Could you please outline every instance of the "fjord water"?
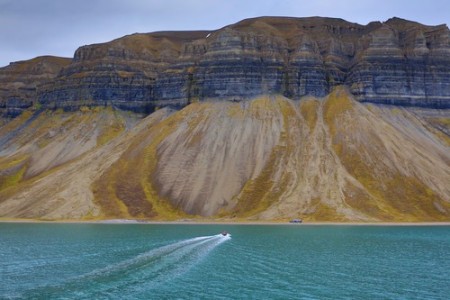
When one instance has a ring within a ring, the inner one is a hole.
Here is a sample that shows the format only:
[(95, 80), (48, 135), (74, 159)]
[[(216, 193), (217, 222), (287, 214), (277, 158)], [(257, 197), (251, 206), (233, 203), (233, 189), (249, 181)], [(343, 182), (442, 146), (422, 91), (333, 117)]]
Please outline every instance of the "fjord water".
[[(450, 227), (444, 226), (304, 226), (199, 225), (99, 224), (12, 224), (2, 223), (0, 227), (0, 298), (5, 299), (189, 299), (235, 299), (239, 298), (314, 299), (447, 299), (450, 294)], [(223, 230), (229, 231), (233, 236), (227, 237), (217, 234)]]

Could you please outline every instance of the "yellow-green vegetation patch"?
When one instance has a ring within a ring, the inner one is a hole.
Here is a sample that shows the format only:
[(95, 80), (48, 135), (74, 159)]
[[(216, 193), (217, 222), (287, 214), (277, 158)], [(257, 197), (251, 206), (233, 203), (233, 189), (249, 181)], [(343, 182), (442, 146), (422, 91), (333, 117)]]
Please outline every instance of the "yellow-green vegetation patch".
[(441, 117), (443, 118), (436, 118), (435, 121), (441, 125), (447, 127), (449, 130), (450, 128), (450, 118), (445, 118)]
[(345, 203), (354, 209), (358, 210), (366, 215), (382, 219), (386, 221), (391, 221), (392, 217), (385, 211), (379, 207), (377, 199), (373, 198), (367, 191), (368, 190), (348, 184), (347, 184), (344, 191)]
[(117, 178), (120, 177), (120, 172), (122, 169), (121, 162), (115, 162), (92, 186), (92, 190), (94, 197), (96, 203), (102, 208), (101, 212), (104, 217), (126, 218), (130, 216), (127, 209), (126, 205), (121, 201), (117, 198), (115, 191), (115, 186)]
[(335, 133), (335, 126), (336, 118), (338, 118), (344, 113), (349, 111), (353, 109), (353, 104), (348, 93), (342, 88), (336, 88), (327, 98), (324, 104), (324, 118), (326, 122), (330, 129), (332, 135), (336, 134)]
[[(383, 142), (376, 136), (366, 132), (367, 137), (370, 141), (370, 147), (364, 145), (355, 140), (344, 142), (340, 139), (333, 138), (333, 147), (341, 162), (349, 173), (364, 187), (365, 191), (354, 188), (347, 188), (345, 195), (345, 200), (348, 205), (365, 213), (370, 216), (386, 221), (415, 221), (438, 220), (443, 221), (448, 220), (450, 213), (450, 204), (444, 201), (417, 178), (402, 174), (397, 170), (390, 167), (383, 162)], [(336, 127), (335, 134), (345, 136), (342, 128)], [(371, 157), (371, 164), (367, 163), (366, 155)], [(341, 118), (337, 125), (349, 120)], [(435, 203), (439, 203), (441, 210), (437, 208)]]
[(206, 111), (209, 107), (209, 103), (194, 103), (189, 106), (189, 110), (192, 112), (188, 115), (183, 114), (186, 118), (188, 125), (190, 133), (191, 132), (197, 129), (197, 128), (200, 124), (208, 121), (209, 115)]
[(15, 155), (11, 157), (0, 157), (0, 171), (3, 170), (16, 166), (19, 164), (23, 163), (28, 157), (29, 156), (22, 154), (18, 154), (20, 155)]
[(27, 110), (0, 128), (0, 136), (2, 136), (8, 133), (22, 125), (32, 117), (33, 113), (31, 110)]
[[(420, 220), (425, 221), (430, 221), (434, 220), (445, 221), (449, 219), (450, 213), (450, 204), (443, 200), (419, 180), (414, 177), (406, 176), (397, 173), (389, 179), (389, 177), (384, 182), (386, 189), (380, 189), (383, 194), (382, 194), (388, 201), (399, 213), (404, 219), (404, 221), (416, 221)], [(439, 203), (442, 209), (442, 211), (436, 207), (435, 203)]]
[(344, 216), (337, 213), (335, 208), (332, 207), (320, 201), (318, 201), (318, 202), (314, 207), (314, 213), (306, 216), (304, 219), (307, 221), (327, 221), (344, 222), (348, 221), (348, 218)]
[[(334, 144), (333, 146), (341, 161), (341, 162), (349, 173), (362, 184), (366, 191), (361, 191), (349, 188), (345, 194), (345, 201), (354, 208), (362, 211), (372, 216), (386, 221), (397, 220), (403, 216), (391, 205), (389, 193), (386, 193), (386, 188), (382, 178), (377, 178), (374, 174), (375, 170), (366, 164), (364, 160), (358, 153), (347, 148), (345, 144), (339, 143), (341, 144)], [(390, 176), (390, 172), (387, 169), (385, 176)], [(362, 152), (362, 147), (359, 148)]]
[(23, 178), (23, 176), (27, 168), (26, 162), (28, 157), (24, 155), (17, 155), (10, 158), (4, 159), (6, 158), (0, 158), (0, 191), (17, 185)]
[(273, 203), (278, 200), (273, 190), (275, 183), (272, 177), (278, 165), (277, 163), (281, 148), (277, 146), (273, 150), (269, 159), (264, 168), (257, 178), (247, 181), (242, 190), (239, 196), (237, 204), (233, 211), (238, 217), (246, 217), (254, 215), (265, 210)]
[(68, 124), (68, 120), (73, 120), (75, 116), (67, 114), (66, 115), (60, 114), (56, 114), (51, 111), (46, 111), (41, 113), (35, 121), (31, 124), (27, 130), (31, 133), (31, 137), (35, 139), (39, 148), (43, 148), (49, 144), (50, 142), (54, 140), (58, 133), (67, 128)]
[(262, 119), (266, 118), (267, 114), (273, 107), (274, 103), (268, 98), (270, 97), (264, 96), (251, 101), (250, 104), (249, 112), (251, 113), (251, 117), (253, 117), (257, 119)]
[(103, 125), (97, 138), (97, 145), (99, 146), (103, 145), (112, 140), (118, 136), (125, 130), (125, 126), (123, 122), (120, 120), (114, 119), (116, 120), (111, 121), (107, 124)]
[(321, 221), (346, 222), (350, 220), (344, 215), (339, 213), (338, 213), (336, 209), (323, 201), (323, 199), (317, 197), (310, 199), (308, 206), (308, 211), (301, 213), (301, 218), (305, 221), (309, 222), (310, 221), (314, 222)]
[(157, 150), (159, 144), (183, 122), (185, 113), (181, 111), (170, 116), (162, 122), (155, 124), (135, 137), (128, 148), (118, 161), (113, 164), (93, 185), (95, 200), (102, 208), (103, 216), (110, 217), (128, 217), (161, 220), (173, 220), (187, 215), (172, 206), (170, 202), (165, 199), (161, 199), (153, 183), (153, 175), (156, 170), (158, 161)]
[(291, 133), (292, 130), (298, 128), (301, 124), (299, 116), (298, 116), (295, 108), (290, 101), (284, 99), (280, 99), (279, 103), (283, 118), (283, 128), (282, 133), (280, 137), (280, 142), (282, 143), (283, 151), (283, 156), (284, 160), (288, 159), (289, 157), (293, 155), (298, 146), (297, 142)]
[(115, 217), (126, 218), (130, 217), (137, 218), (147, 218), (155, 216), (151, 205), (147, 200), (140, 184), (140, 180), (143, 168), (141, 156), (130, 157), (126, 155), (117, 161), (106, 171), (102, 175), (93, 185), (93, 191), (95, 200), (102, 208), (102, 212), (105, 217)]
[(87, 113), (90, 112), (90, 108), (87, 106), (82, 106), (78, 109), (83, 113)]
[[(360, 116), (355, 115), (356, 111), (352, 110), (353, 104), (351, 98), (344, 93), (332, 92), (324, 104), (324, 117), (330, 129), (333, 148), (346, 170), (362, 185), (363, 189), (347, 185), (344, 194), (346, 203), (353, 208), (375, 218), (386, 221), (403, 221), (448, 220), (450, 213), (450, 205), (441, 199), (419, 179), (401, 173), (383, 160), (387, 150), (379, 136), (369, 128), (360, 128), (357, 122)], [(356, 139), (356, 135), (365, 137)], [(397, 114), (402, 113), (398, 110)]]
[(402, 111), (398, 108), (395, 108), (391, 109), (392, 114), (394, 115), (398, 115), (402, 114)]
[[(290, 138), (291, 127), (298, 127), (298, 117), (294, 106), (289, 100), (279, 97), (273, 99), (263, 98), (251, 109), (259, 109), (264, 106), (273, 111), (279, 111), (283, 119), (283, 126), (280, 137), (279, 144), (272, 149), (272, 152), (261, 173), (254, 179), (247, 181), (240, 193), (237, 204), (232, 212), (236, 217), (246, 218), (255, 216), (267, 209), (272, 205), (280, 200), (282, 196), (286, 191), (292, 180), (290, 172), (283, 172), (278, 179), (274, 179), (279, 168), (286, 163), (286, 161), (295, 150), (295, 146)], [(258, 113), (255, 117), (261, 117)]]
[[(168, 220), (172, 220), (187, 216), (186, 214), (172, 205), (168, 199), (163, 199), (159, 196), (156, 188), (154, 184), (154, 174), (156, 173), (158, 160), (157, 149), (160, 143), (176, 129), (183, 120), (186, 112), (181, 111), (173, 114), (160, 123), (156, 124), (152, 131), (156, 133), (155, 134), (150, 145), (145, 148), (143, 155), (143, 161), (142, 165), (146, 167), (141, 178), (141, 184), (147, 199), (151, 202), (153, 209), (156, 214), (155, 219)], [(187, 107), (188, 111), (193, 107)]]
[(236, 103), (233, 103), (227, 107), (227, 113), (230, 118), (243, 119), (245, 116), (245, 111), (240, 104)]
[(450, 132), (450, 118), (446, 118), (440, 117), (442, 118), (428, 118), (427, 120), (431, 125), (432, 126), (431, 130), (439, 140), (443, 141), (447, 146), (450, 146), (450, 137), (448, 133)]
[(317, 120), (317, 112), (319, 105), (319, 100), (308, 99), (300, 102), (300, 111), (303, 117), (307, 123), (310, 130), (311, 131), (313, 131), (315, 127)]
[[(289, 137), (290, 126), (298, 120), (295, 109), (291, 102), (285, 99), (277, 97), (274, 101), (266, 97), (252, 102), (252, 111), (256, 109), (257, 111), (263, 107), (272, 110), (276, 109), (280, 112), (283, 118), (283, 128), (280, 138), (280, 144), (274, 147), (270, 156), (259, 176), (254, 179), (248, 180), (242, 189), (238, 197), (237, 206), (233, 209), (232, 214), (238, 217), (249, 217), (254, 216), (270, 207), (273, 204), (279, 201), (282, 195), (286, 192), (287, 188), (291, 182), (291, 175), (287, 172), (283, 172), (279, 179), (275, 180), (274, 177), (279, 167), (283, 165), (285, 161), (293, 151), (295, 147)], [(255, 118), (263, 116), (256, 113)]]
[(291, 102), (289, 100), (281, 98), (277, 98), (277, 101), (278, 107), (284, 118), (286, 120), (290, 118), (295, 118), (297, 117), (295, 109)]
[(326, 118), (330, 119), (352, 109), (353, 107), (351, 96), (346, 92), (344, 88), (336, 88), (333, 92), (329, 94), (325, 102), (325, 112)]

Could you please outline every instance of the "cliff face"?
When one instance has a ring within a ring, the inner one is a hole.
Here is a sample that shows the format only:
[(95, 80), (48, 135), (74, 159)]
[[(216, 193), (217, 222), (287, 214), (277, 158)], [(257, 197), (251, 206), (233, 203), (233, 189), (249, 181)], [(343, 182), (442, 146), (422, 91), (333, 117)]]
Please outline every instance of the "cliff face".
[[(155, 80), (160, 74), (176, 61), (180, 53), (180, 47), (185, 43), (204, 36), (208, 32), (162, 32), (151, 34), (136, 34), (124, 37), (105, 44), (83, 46), (76, 51), (72, 63), (66, 68), (61, 73), (55, 80), (41, 86), (38, 93), (39, 101), (50, 107), (63, 108), (67, 110), (76, 109), (81, 105), (92, 106), (112, 106), (128, 110), (146, 113), (153, 111), (156, 105), (154, 100)], [(165, 99), (165, 105), (171, 104), (171, 99)]]
[(359, 53), (360, 58), (356, 60), (349, 73), (346, 83), (351, 86), (351, 91), (359, 100), (364, 101), (389, 104), (434, 107), (450, 107), (450, 96), (449, 92), (450, 82), (449, 72), (450, 64), (449, 30), (446, 26), (426, 27), (399, 19), (392, 19), (370, 32), (367, 38), (367, 46)]
[(401, 105), (441, 108), (450, 107), (450, 47), (449, 30), (445, 25), (428, 26), (396, 18), (391, 19), (384, 23), (372, 22), (365, 26), (331, 18), (297, 18), (263, 17), (242, 21), (215, 31), (160, 32), (145, 34), (134, 34), (106, 43), (79, 47), (70, 63), (65, 59), (37, 58), (28, 62), (15, 63), (0, 70), (1, 89), (0, 102), (4, 114), (16, 115), (37, 100), (49, 108), (76, 109), (81, 106), (112, 106), (128, 110), (146, 113), (163, 106), (182, 107), (192, 102), (208, 99), (241, 100), (264, 94), (281, 94), (294, 100), (306, 95), (324, 96), (336, 85), (347, 85), (359, 101)]
[[(449, 30), (445, 25), (428, 26), (396, 18), (391, 19), (383, 23), (373, 22), (364, 26), (339, 19), (262, 17), (242, 21), (215, 31), (173, 32), (163, 32), (130, 35), (108, 43), (83, 46), (77, 50), (71, 64), (64, 68), (57, 77), (43, 83), (38, 81), (33, 84), (40, 85), (34, 97), (47, 107), (61, 107), (69, 110), (85, 105), (110, 105), (124, 109), (148, 113), (156, 108), (165, 106), (182, 107), (189, 103), (209, 99), (242, 100), (265, 94), (281, 94), (294, 100), (306, 95), (324, 96), (336, 85), (347, 85), (352, 93), (359, 101), (410, 106), (450, 108), (450, 57)], [(19, 105), (29, 105), (29, 99), (35, 90), (31, 90)]]
[(21, 61), (13, 63), (6, 67), (0, 69), (0, 117), (14, 117), (20, 114), (27, 108), (33, 105), (36, 100), (36, 90), (37, 86), (56, 77), (62, 68), (70, 63), (71, 59), (56, 57), (45, 56), (38, 57), (28, 61)]

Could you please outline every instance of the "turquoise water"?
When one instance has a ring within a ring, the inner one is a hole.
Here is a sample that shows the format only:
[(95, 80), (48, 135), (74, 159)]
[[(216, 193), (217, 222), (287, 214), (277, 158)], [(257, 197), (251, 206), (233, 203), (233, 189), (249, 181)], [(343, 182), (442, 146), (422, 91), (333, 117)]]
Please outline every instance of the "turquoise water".
[[(0, 224), (0, 298), (7, 299), (236, 299), (450, 299), (450, 227), (318, 226), (183, 225), (112, 224)], [(224, 229), (232, 234), (231, 238), (218, 235)]]

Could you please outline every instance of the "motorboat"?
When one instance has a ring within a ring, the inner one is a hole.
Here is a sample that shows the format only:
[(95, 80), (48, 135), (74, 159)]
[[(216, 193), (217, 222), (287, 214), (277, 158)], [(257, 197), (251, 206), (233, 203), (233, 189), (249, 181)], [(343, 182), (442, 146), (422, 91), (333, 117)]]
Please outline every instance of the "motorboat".
[(221, 234), (223, 236), (227, 236), (230, 234), (226, 231), (222, 231)]
[(298, 224), (303, 222), (302, 219), (293, 219), (289, 221), (289, 223), (293, 223)]

